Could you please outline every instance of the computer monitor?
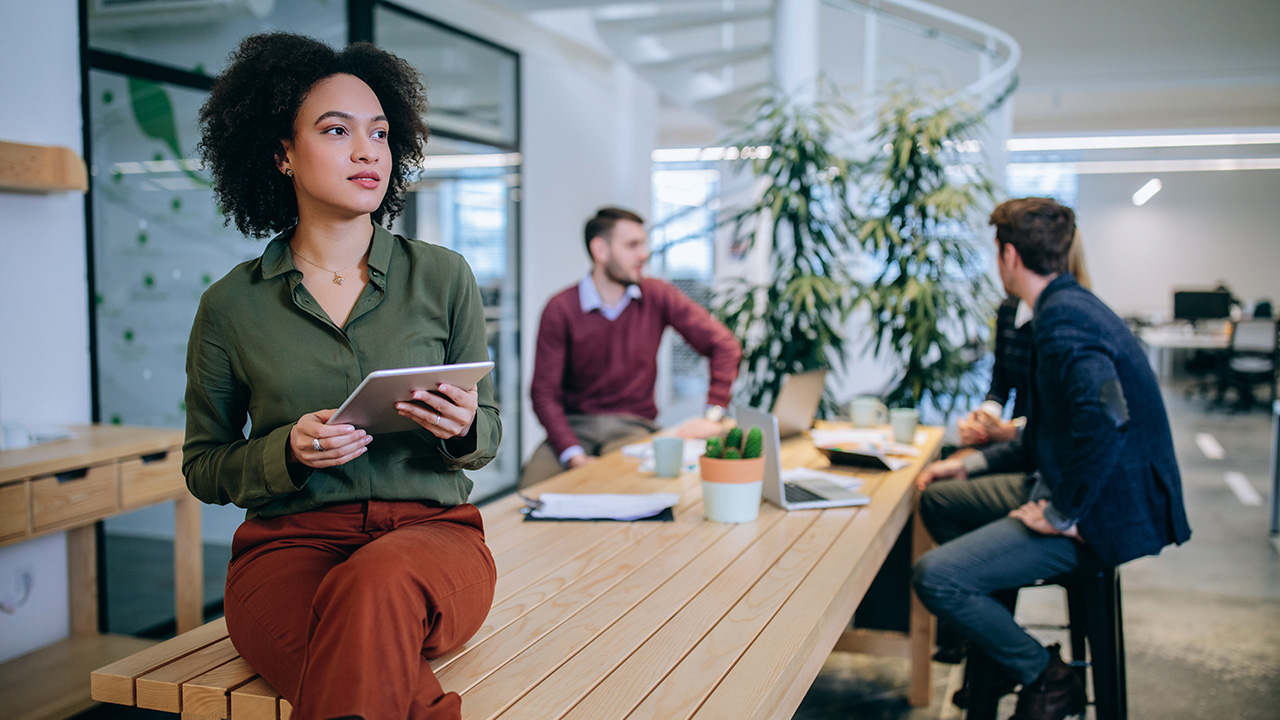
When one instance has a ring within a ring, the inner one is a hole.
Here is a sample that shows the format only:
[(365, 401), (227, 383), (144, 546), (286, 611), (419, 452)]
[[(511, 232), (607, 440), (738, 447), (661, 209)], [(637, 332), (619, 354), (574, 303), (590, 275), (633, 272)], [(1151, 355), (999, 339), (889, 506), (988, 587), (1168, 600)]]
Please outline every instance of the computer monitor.
[(1174, 291), (1174, 319), (1189, 321), (1193, 323), (1200, 320), (1224, 319), (1229, 317), (1232, 298), (1230, 292), (1218, 290), (1209, 291)]

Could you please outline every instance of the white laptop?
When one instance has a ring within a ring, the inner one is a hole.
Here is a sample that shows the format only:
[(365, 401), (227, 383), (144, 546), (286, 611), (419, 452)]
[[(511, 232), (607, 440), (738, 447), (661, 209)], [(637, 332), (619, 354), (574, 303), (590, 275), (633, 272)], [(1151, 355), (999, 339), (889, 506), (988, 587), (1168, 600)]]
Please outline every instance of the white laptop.
[[(864, 505), (870, 502), (870, 497), (856, 490), (847, 488), (830, 479), (822, 477), (825, 473), (809, 472), (807, 477), (785, 480), (781, 465), (781, 452), (778, 419), (774, 414), (762, 412), (743, 406), (735, 406), (735, 415), (738, 425), (744, 428), (758, 427), (762, 430), (764, 443), (765, 470), (762, 493), (765, 499), (786, 510), (818, 509), (823, 508)], [(846, 476), (851, 484), (859, 484), (859, 479), (853, 476)]]
[(785, 375), (774, 403), (773, 412), (777, 419), (779, 431), (779, 438), (787, 438), (806, 432), (811, 428), (821, 401), (827, 370), (816, 370), (803, 373)]

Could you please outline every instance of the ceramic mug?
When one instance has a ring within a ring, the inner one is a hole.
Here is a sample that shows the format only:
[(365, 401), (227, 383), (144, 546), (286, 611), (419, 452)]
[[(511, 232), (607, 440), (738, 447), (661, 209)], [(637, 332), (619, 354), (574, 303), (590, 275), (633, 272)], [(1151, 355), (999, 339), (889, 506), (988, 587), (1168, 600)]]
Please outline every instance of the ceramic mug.
[(896, 408), (889, 411), (889, 421), (896, 443), (913, 444), (916, 430), (918, 425), (919, 417), (918, 411), (913, 408)]
[(665, 478), (674, 478), (680, 475), (684, 461), (683, 457), (685, 444), (683, 438), (673, 437), (657, 437), (652, 440), (655, 464), (655, 476)]
[(865, 396), (856, 398), (852, 401), (850, 413), (853, 423), (857, 427), (873, 427), (885, 424), (888, 420), (888, 411), (885, 405), (875, 397)]

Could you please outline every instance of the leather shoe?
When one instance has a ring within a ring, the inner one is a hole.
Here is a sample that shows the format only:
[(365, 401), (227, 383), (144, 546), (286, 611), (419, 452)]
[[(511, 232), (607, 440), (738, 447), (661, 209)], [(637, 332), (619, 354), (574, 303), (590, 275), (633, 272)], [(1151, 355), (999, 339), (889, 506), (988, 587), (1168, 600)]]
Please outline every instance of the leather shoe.
[(1067, 717), (1084, 713), (1086, 701), (1084, 686), (1078, 676), (1060, 657), (1060, 644), (1055, 644), (1048, 647), (1050, 659), (1045, 671), (1035, 680), (1027, 684), (1020, 690), (1015, 712), (1010, 720), (1063, 720)]

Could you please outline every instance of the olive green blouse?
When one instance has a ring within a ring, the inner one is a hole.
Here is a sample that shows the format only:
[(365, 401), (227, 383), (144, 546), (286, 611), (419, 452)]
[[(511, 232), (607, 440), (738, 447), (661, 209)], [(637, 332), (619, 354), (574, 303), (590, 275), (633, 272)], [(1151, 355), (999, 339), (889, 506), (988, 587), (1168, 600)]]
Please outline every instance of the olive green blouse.
[(187, 421), (182, 468), (190, 491), (202, 501), (248, 508), (248, 517), (268, 518), (309, 510), (328, 503), (364, 500), (416, 500), (439, 506), (453, 506), (467, 501), (473, 483), (462, 472), (482, 467), (494, 458), (501, 438), (501, 425), (489, 377), (478, 383), (479, 407), (470, 435), (443, 442), (424, 429), (376, 435), (364, 454), (338, 467), (317, 469), (285, 462), (290, 428), (306, 413), (338, 407), (367, 374), (375, 370), (489, 360), (480, 291), (464, 258), (450, 250), (399, 236), (375, 225), (368, 261), (369, 280), (342, 328), (335, 325), (302, 283), (302, 273), (293, 265), (287, 232), (271, 240), (260, 258), (242, 263), (203, 293), (188, 345), (186, 403)]

